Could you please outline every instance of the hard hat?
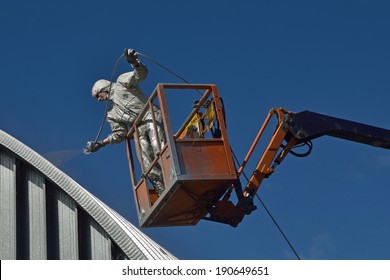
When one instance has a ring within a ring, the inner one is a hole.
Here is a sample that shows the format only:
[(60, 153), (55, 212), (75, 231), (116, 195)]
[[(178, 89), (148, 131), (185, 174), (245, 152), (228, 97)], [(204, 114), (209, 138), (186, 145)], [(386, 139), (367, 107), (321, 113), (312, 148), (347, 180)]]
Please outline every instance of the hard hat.
[(92, 88), (92, 97), (96, 98), (99, 93), (103, 91), (109, 92), (110, 85), (110, 81), (102, 79), (101, 79), (97, 81), (96, 81)]

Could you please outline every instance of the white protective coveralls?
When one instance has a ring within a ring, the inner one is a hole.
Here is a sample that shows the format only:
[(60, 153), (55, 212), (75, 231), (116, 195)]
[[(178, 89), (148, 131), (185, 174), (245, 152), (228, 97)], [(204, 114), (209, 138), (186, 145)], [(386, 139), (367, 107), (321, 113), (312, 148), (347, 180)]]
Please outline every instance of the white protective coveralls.
[[(138, 85), (145, 79), (148, 73), (147, 67), (139, 61), (139, 67), (134, 67), (134, 71), (125, 73), (119, 76), (116, 83), (112, 83), (108, 98), (112, 102), (107, 114), (107, 119), (113, 132), (107, 137), (110, 144), (116, 144), (122, 142), (125, 138), (129, 128), (133, 125), (134, 121), (141, 112), (148, 99)], [(149, 109), (146, 113), (138, 127), (139, 139), (143, 157), (139, 159), (146, 170), (154, 159), (156, 154), (161, 150), (165, 143), (165, 138), (160, 109), (154, 105), (154, 114), (158, 136), (158, 141), (154, 131), (152, 119)], [(152, 169), (148, 176), (156, 189), (163, 188), (162, 174), (160, 165), (158, 163)], [(106, 80), (98, 80), (94, 85), (92, 89), (92, 94), (95, 98), (98, 93), (104, 91), (108, 92), (110, 88), (110, 81)]]

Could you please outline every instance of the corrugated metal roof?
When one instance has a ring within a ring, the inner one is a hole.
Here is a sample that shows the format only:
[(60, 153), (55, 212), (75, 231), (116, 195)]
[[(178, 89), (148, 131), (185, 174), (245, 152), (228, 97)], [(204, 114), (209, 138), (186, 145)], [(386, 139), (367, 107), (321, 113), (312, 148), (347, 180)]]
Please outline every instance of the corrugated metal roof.
[(18, 140), (1, 130), (0, 131), (0, 144), (10, 151), (35, 168), (51, 181), (64, 191), (99, 224), (126, 255), (131, 259), (176, 259), (175, 257), (144, 234), (128, 221), (89, 192), (67, 175), (39, 154)]

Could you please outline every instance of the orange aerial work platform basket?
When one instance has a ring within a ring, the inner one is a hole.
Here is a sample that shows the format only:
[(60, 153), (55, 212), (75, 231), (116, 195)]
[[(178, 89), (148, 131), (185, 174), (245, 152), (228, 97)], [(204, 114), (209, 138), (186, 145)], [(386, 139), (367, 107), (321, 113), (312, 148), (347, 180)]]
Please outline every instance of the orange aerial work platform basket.
[[(207, 216), (210, 211), (224, 194), (237, 180), (237, 175), (227, 135), (222, 103), (215, 85), (177, 84), (158, 84), (141, 113), (128, 133), (126, 143), (131, 179), (139, 221), (141, 227), (177, 226), (194, 225)], [(166, 141), (154, 159), (151, 165), (146, 168), (139, 162), (143, 162), (137, 127), (146, 113), (150, 111), (154, 132), (157, 136), (155, 111), (154, 106), (160, 107)], [(147, 176), (155, 166), (161, 168), (165, 190), (158, 196)], [(197, 92), (201, 98), (187, 107), (181, 102), (181, 98), (192, 96)], [(175, 107), (170, 107), (171, 115), (168, 109), (168, 98), (173, 98)], [(177, 111), (186, 111), (186, 115), (180, 120), (181, 116), (172, 115)], [(134, 159), (134, 149), (139, 158)]]

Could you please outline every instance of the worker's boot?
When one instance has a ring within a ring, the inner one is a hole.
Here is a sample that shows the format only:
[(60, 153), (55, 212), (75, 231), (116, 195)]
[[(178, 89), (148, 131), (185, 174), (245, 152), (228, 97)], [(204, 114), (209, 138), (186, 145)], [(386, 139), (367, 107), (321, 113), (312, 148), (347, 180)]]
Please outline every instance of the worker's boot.
[(154, 189), (158, 195), (159, 197), (162, 194), (165, 189), (165, 187), (163, 183), (161, 181), (155, 180), (154, 182), (153, 180), (153, 185)]

